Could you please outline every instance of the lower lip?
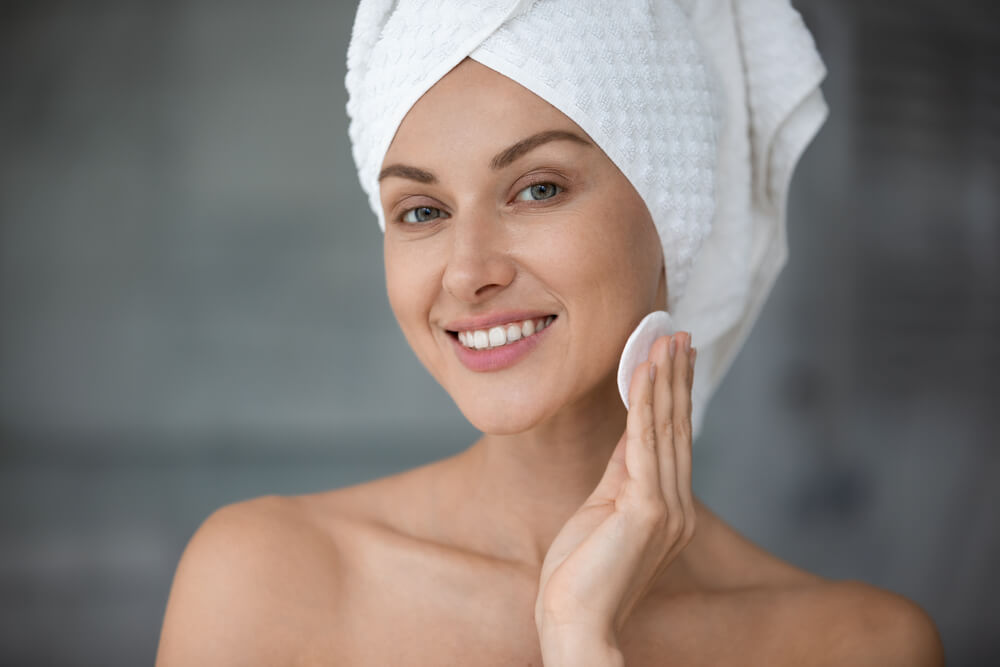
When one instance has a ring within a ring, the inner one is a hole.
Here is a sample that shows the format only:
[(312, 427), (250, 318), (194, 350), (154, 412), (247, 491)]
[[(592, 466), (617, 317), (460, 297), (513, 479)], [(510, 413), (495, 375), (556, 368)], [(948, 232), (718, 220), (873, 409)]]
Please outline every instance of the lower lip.
[(467, 348), (458, 341), (457, 337), (449, 334), (459, 359), (466, 367), (475, 372), (487, 372), (503, 370), (514, 365), (538, 345), (557, 320), (553, 320), (551, 324), (540, 331), (513, 343), (509, 343), (499, 347), (479, 350)]

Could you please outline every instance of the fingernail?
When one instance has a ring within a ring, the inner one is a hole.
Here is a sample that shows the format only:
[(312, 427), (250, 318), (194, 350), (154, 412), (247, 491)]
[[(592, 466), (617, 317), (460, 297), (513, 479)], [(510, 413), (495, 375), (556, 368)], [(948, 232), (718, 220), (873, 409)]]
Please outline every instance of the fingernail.
[(656, 372), (657, 368), (655, 364), (651, 364), (649, 370), (649, 378), (652, 383), (655, 379)]
[(684, 344), (685, 352), (689, 352), (691, 348), (691, 340), (690, 335), (688, 335), (684, 337)]
[(672, 337), (669, 344), (669, 354), (670, 358), (674, 358), (676, 350), (676, 340)]
[(697, 349), (695, 348), (691, 348), (690, 357), (690, 364), (693, 370), (697, 356)]

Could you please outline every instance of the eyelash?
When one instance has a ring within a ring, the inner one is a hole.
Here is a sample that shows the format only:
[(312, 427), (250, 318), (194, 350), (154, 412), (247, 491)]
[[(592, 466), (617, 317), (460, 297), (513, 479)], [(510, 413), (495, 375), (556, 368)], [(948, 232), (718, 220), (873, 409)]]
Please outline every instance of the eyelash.
[[(528, 201), (542, 202), (553, 199), (564, 192), (565, 188), (558, 184), (548, 181), (539, 180), (526, 186), (517, 192), (513, 200), (523, 202)], [(420, 206), (404, 210), (399, 216), (398, 221), (404, 224), (411, 225), (422, 225), (431, 223), (443, 217), (448, 217), (440, 208), (431, 206)], [(519, 199), (519, 195), (524, 192), (540, 185), (552, 186), (556, 192), (549, 197), (541, 199)], [(427, 220), (407, 220), (406, 217), (413, 213), (423, 209), (433, 211), (437, 211), (439, 215)]]

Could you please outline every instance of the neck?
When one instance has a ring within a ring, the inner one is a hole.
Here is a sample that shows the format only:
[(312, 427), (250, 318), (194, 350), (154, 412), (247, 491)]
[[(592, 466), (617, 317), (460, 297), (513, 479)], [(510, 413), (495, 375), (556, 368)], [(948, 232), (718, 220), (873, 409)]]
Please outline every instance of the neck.
[(475, 525), (470, 525), (480, 547), (504, 558), (531, 565), (539, 565), (557, 533), (595, 488), (625, 427), (626, 414), (613, 379), (579, 401), (567, 406), (552, 418), (525, 432), (509, 435), (486, 434), (461, 457), (466, 491)]

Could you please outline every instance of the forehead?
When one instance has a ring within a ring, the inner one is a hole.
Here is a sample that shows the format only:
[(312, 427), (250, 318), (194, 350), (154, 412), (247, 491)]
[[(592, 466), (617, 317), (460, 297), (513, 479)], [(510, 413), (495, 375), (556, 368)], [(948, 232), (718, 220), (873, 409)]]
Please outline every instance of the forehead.
[(549, 103), (518, 83), (471, 59), (465, 59), (431, 87), (411, 108), (401, 123), (383, 161), (383, 165), (409, 157), (431, 153), (456, 154), (474, 152), (480, 148), (484, 151), (493, 151), (541, 130), (561, 129), (587, 136), (571, 119)]

